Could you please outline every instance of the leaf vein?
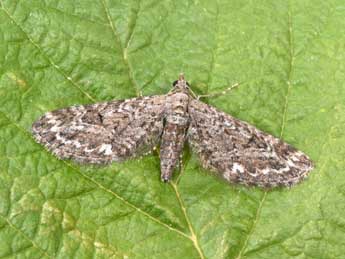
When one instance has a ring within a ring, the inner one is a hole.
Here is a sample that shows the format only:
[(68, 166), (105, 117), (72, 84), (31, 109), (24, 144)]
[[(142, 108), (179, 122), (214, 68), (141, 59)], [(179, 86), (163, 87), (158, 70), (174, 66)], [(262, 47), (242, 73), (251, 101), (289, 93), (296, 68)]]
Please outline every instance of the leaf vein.
[(216, 29), (215, 34), (216, 35), (215, 37), (216, 45), (214, 49), (212, 51), (210, 67), (209, 72), (208, 80), (207, 93), (208, 93), (209, 88), (211, 85), (213, 81), (213, 77), (212, 75), (215, 68), (216, 58), (219, 47), (218, 32), (219, 34), (219, 5), (218, 0), (216, 2), (216, 6), (215, 25)]
[(65, 73), (61, 68), (61, 67), (56, 64), (43, 50), (29, 35), (24, 29), (12, 16), (8, 11), (8, 10), (3, 7), (2, 1), (0, 1), (1, 7), (4, 12), (15, 25), (22, 31), (25, 36), (33, 46), (37, 48), (38, 50), (42, 55), (49, 63), (52, 67), (58, 71), (63, 77), (75, 87), (83, 94), (89, 99), (94, 102), (96, 102), (96, 99), (91, 96), (91, 95), (81, 88), (81, 86), (76, 83), (76, 82), (72, 80), (72, 78)]
[(187, 213), (186, 208), (184, 205), (180, 195), (178, 189), (177, 185), (175, 183), (171, 183), (171, 187), (172, 186), (174, 190), (180, 206), (184, 215), (186, 221), (191, 235), (189, 238), (191, 239), (201, 259), (204, 259), (205, 257), (201, 248), (196, 234), (192, 225), (189, 219), (189, 217)]
[(39, 246), (32, 240), (21, 230), (14, 225), (11, 221), (2, 215), (0, 213), (0, 217), (3, 218), (8, 225), (17, 232), (25, 238), (23, 239), (25, 239), (31, 243), (33, 247), (40, 251), (41, 253), (50, 258), (54, 258), (54, 257), (48, 254), (44, 249)]
[(282, 138), (284, 133), (286, 121), (288, 105), (288, 100), (290, 93), (292, 85), (292, 76), (294, 61), (294, 57), (293, 38), (292, 24), (291, 17), (291, 11), (289, 7), (288, 14), (288, 36), (289, 56), (289, 64), (288, 71), (287, 88), (287, 92), (285, 97), (285, 101), (283, 111), (282, 123), (281, 128), (280, 138)]
[(243, 244), (243, 245), (238, 254), (236, 257), (236, 259), (240, 259), (242, 256), (244, 252), (250, 238), (254, 231), (258, 221), (261, 214), (262, 207), (267, 195), (267, 191), (265, 191), (263, 195), (261, 200), (260, 201), (259, 205), (256, 211), (256, 215), (253, 221), (253, 223)]
[(124, 49), (121, 43), (121, 41), (120, 36), (119, 36), (114, 23), (113, 22), (110, 15), (109, 9), (105, 2), (105, 0), (101, 0), (105, 12), (110, 26), (114, 36), (118, 44), (118, 48), (119, 47), (122, 54), (122, 58), (125, 65), (126, 66), (129, 80), (134, 89), (137, 96), (141, 96), (142, 95), (136, 82), (133, 76), (133, 72), (127, 56), (127, 52), (126, 50), (128, 46)]

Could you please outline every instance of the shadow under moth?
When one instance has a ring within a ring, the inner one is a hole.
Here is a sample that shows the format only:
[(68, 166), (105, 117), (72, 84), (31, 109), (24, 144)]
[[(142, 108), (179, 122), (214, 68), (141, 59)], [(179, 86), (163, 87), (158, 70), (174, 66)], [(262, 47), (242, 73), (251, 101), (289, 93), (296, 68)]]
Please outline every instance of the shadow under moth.
[(263, 132), (248, 123), (239, 120), (211, 106), (200, 101), (189, 88), (189, 85), (182, 74), (173, 84), (173, 89), (167, 94), (98, 103), (87, 105), (78, 105), (46, 113), (33, 124), (32, 131), (36, 140), (61, 159), (71, 159), (80, 163), (103, 164), (122, 161), (147, 154), (160, 145), (160, 158), (161, 178), (164, 182), (168, 182), (179, 163), (185, 142), (189, 144), (192, 150), (198, 157), (202, 166), (218, 175), (228, 183), (239, 183), (250, 186), (254, 185), (266, 188), (270, 188), (278, 186), (291, 186), (303, 180), (314, 166), (308, 156), (278, 138)]

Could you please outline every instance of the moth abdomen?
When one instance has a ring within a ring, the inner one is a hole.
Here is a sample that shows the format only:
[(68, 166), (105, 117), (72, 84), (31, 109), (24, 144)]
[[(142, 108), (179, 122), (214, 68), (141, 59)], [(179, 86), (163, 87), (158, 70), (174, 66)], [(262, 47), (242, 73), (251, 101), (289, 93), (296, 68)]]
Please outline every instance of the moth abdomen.
[(165, 125), (161, 141), (160, 153), (161, 177), (162, 181), (166, 182), (170, 180), (178, 162), (184, 146), (186, 130), (187, 130), (187, 124), (182, 124), (172, 123), (168, 120)]

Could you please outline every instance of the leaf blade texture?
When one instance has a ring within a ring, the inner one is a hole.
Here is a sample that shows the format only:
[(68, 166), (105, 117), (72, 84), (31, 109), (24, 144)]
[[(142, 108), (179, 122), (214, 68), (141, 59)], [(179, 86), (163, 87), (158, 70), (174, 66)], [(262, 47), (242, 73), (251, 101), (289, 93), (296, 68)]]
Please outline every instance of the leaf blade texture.
[[(344, 117), (345, 113), (343, 79), (345, 74), (343, 48), (345, 21), (342, 1), (268, 1), (264, 3), (229, 1), (170, 2), (166, 1), (46, 1), (17, 1), (1, 0), (0, 5), (0, 99), (0, 257), (45, 258), (90, 257), (105, 258), (259, 258), (278, 257), (336, 258), (344, 254), (344, 221), (342, 216), (344, 192)], [(29, 133), (32, 122), (44, 112), (77, 104), (84, 104), (139, 96), (166, 93), (177, 74), (183, 71), (198, 94), (205, 94), (220, 91), (237, 82), (244, 82), (240, 87), (228, 94), (207, 100), (211, 105), (290, 143), (310, 155), (316, 167), (308, 180), (290, 190), (263, 191), (255, 188), (231, 187), (211, 176), (199, 166), (196, 158), (186, 149), (183, 169), (170, 185), (163, 185), (159, 180), (159, 158), (154, 155), (140, 160), (98, 168), (76, 165), (67, 161), (59, 161), (34, 141)]]

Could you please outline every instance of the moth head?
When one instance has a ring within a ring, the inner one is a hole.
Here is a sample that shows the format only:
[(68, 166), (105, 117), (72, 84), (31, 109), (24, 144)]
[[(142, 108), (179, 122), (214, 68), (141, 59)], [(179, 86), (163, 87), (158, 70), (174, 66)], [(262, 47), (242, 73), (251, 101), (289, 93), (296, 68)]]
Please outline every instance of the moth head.
[(175, 89), (179, 89), (183, 90), (187, 89), (188, 90), (190, 86), (188, 82), (185, 80), (184, 75), (182, 72), (179, 76), (179, 79), (174, 81), (173, 84), (173, 86)]

